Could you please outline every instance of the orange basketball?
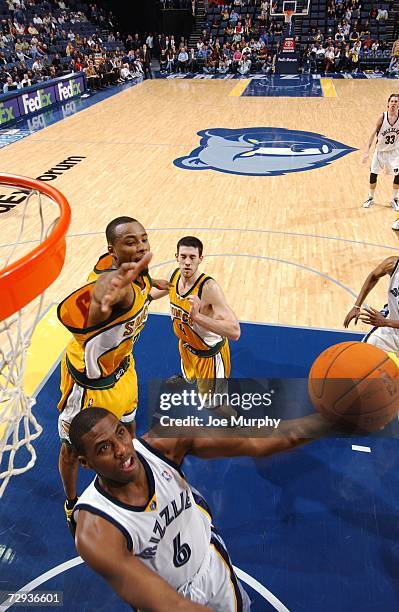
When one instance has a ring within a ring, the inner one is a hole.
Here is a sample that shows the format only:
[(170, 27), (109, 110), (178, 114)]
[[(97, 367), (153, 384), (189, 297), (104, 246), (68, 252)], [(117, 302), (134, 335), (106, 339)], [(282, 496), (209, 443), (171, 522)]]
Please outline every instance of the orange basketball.
[(321, 353), (312, 365), (309, 376), (308, 389), (311, 400), (315, 408), (329, 420), (339, 423), (353, 424), (357, 429), (367, 432), (375, 431), (382, 428), (398, 414), (399, 408), (399, 369), (391, 358), (382, 350), (366, 343), (354, 342), (344, 342), (332, 346)]

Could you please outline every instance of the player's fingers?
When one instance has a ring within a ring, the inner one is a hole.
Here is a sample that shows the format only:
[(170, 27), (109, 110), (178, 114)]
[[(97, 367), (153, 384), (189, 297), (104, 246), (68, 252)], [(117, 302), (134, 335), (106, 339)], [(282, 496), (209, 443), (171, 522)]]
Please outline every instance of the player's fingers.
[(148, 267), (148, 265), (150, 262), (153, 256), (152, 252), (147, 252), (137, 264), (139, 271), (140, 271)]
[(111, 309), (110, 307), (110, 303), (111, 301), (110, 296), (106, 295), (108, 296), (104, 296), (101, 302), (101, 312), (103, 312), (105, 314), (109, 313)]

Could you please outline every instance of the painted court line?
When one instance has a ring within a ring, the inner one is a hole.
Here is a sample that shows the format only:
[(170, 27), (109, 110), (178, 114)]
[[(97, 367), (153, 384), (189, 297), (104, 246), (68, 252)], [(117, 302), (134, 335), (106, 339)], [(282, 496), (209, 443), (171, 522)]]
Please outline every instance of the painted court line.
[[(62, 573), (79, 565), (84, 563), (81, 557), (78, 556), (56, 566), (31, 581), (18, 590), (17, 593), (29, 593), (49, 580)], [(234, 566), (233, 566), (238, 578), (250, 586), (272, 605), (277, 612), (290, 612), (288, 608), (274, 595), (265, 587), (254, 578), (242, 570)], [(5, 612), (14, 605), (12, 604), (0, 606), (0, 612)]]
[(49, 372), (54, 368), (54, 364), (58, 363), (59, 359), (71, 337), (70, 333), (59, 321), (57, 317), (57, 305), (52, 305), (38, 322), (34, 331), (30, 345), (27, 351), (24, 381), (24, 390), (26, 394), (30, 396), (37, 395), (43, 385), (44, 379), (49, 376)]
[(366, 446), (356, 445), (352, 445), (352, 450), (355, 451), (369, 453), (371, 453), (371, 448)]
[(334, 79), (328, 78), (321, 78), (320, 81), (324, 97), (337, 97), (337, 94), (333, 80)]
[[(211, 253), (207, 254), (207, 258), (216, 257), (232, 257), (256, 259), (264, 261), (267, 261), (289, 265), (317, 275), (335, 284), (347, 292), (355, 298), (358, 294), (336, 279), (314, 268), (295, 262), (288, 260), (264, 256), (241, 253)], [(175, 260), (167, 260), (152, 266), (152, 269), (158, 268), (167, 265), (171, 265), (175, 263)]]
[[(397, 247), (381, 244), (343, 238), (335, 236), (331, 236), (294, 232), (256, 228), (224, 228), (216, 227), (212, 228), (208, 227), (155, 227), (153, 228), (147, 228), (147, 232), (164, 231), (180, 231), (184, 232), (189, 231), (231, 232), (246, 232), (261, 233), (302, 238), (312, 238), (342, 242), (352, 244), (356, 244), (361, 246), (374, 247), (397, 251)], [(67, 239), (76, 237), (81, 238), (91, 236), (104, 235), (104, 230), (99, 231), (66, 234)], [(15, 243), (1, 243), (0, 248), (7, 248), (15, 246)], [(39, 240), (27, 240), (20, 243), (23, 244), (35, 244)]]
[(251, 79), (244, 79), (240, 81), (235, 85), (235, 86), (230, 92), (228, 95), (231, 97), (237, 97), (241, 96), (251, 81)]
[(281, 612), (290, 612), (288, 608), (274, 595), (260, 583), (255, 579), (242, 570), (235, 566), (233, 566), (234, 570), (241, 581), (244, 582), (250, 586), (256, 591), (275, 608), (276, 611)]

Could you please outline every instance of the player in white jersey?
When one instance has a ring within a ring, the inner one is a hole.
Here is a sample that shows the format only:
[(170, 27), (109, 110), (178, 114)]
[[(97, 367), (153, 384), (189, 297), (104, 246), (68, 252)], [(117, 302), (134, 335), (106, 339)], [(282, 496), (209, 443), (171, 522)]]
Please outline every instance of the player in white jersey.
[[(367, 277), (356, 300), (354, 305), (348, 313), (344, 321), (344, 327), (348, 327), (350, 322), (355, 318), (355, 325), (358, 320), (373, 326), (373, 329), (365, 336), (364, 341), (390, 353), (394, 353), (399, 356), (399, 258), (396, 256), (391, 256), (381, 262)], [(384, 314), (373, 308), (364, 304), (368, 295), (381, 278), (386, 275), (390, 275), (390, 282), (388, 292), (388, 303), (386, 308)]]
[(133, 442), (127, 428), (111, 413), (99, 407), (77, 413), (71, 424), (69, 434), (82, 466), (93, 469), (98, 475), (85, 491), (73, 509), (76, 522), (76, 546), (80, 555), (93, 570), (102, 575), (118, 595), (131, 606), (150, 612), (193, 612), (205, 610), (216, 612), (243, 612), (250, 609), (249, 598), (238, 582), (222, 540), (213, 527), (210, 511), (204, 501), (186, 480), (180, 466), (187, 454), (205, 458), (247, 456), (260, 457), (290, 449), (331, 432), (333, 427), (319, 413), (280, 424), (279, 430), (268, 437), (206, 438), (162, 438), (150, 433)]
[(399, 187), (399, 94), (391, 94), (388, 101), (388, 110), (381, 115), (378, 119), (375, 127), (370, 136), (366, 150), (363, 159), (363, 163), (367, 162), (372, 144), (377, 137), (376, 145), (371, 164), (370, 177), (369, 195), (367, 199), (363, 204), (363, 208), (370, 208), (374, 203), (374, 198), (377, 182), (378, 175), (385, 169), (386, 174), (394, 176), (391, 206), (395, 211), (399, 211), (398, 191)]

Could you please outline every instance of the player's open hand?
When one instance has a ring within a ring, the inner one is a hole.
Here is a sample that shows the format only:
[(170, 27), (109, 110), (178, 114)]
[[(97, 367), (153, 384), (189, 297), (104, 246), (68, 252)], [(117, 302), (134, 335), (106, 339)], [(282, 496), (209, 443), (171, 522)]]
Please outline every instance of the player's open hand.
[(344, 322), (344, 327), (347, 328), (352, 320), (355, 319), (355, 325), (356, 325), (360, 315), (360, 309), (353, 306), (346, 316)]
[(365, 152), (364, 153), (362, 159), (362, 163), (365, 164), (366, 164), (369, 158), (369, 152), (367, 151)]
[(105, 314), (111, 314), (112, 306), (121, 300), (122, 293), (143, 271), (147, 269), (152, 257), (152, 253), (148, 251), (139, 262), (129, 262), (121, 264), (116, 273), (112, 276), (101, 300), (101, 311)]
[(369, 325), (376, 327), (382, 327), (387, 326), (387, 319), (377, 310), (371, 307), (367, 307), (369, 308), (362, 310), (359, 317), (361, 321)]
[(189, 317), (190, 317), (192, 321), (195, 321), (200, 312), (201, 302), (201, 301), (198, 296), (194, 295), (196, 296), (188, 296), (188, 298), (187, 298), (191, 303), (191, 305), (189, 313)]

